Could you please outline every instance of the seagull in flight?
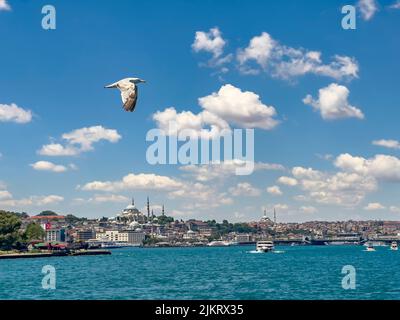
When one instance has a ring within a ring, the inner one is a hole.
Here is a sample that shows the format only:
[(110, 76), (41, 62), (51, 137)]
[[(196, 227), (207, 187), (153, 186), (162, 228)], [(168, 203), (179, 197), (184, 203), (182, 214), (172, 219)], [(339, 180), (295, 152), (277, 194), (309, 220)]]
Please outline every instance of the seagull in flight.
[(133, 112), (135, 109), (137, 101), (138, 95), (138, 89), (137, 84), (141, 83), (145, 83), (146, 81), (139, 78), (126, 78), (114, 83), (104, 87), (107, 88), (116, 88), (120, 90), (124, 109), (129, 112)]

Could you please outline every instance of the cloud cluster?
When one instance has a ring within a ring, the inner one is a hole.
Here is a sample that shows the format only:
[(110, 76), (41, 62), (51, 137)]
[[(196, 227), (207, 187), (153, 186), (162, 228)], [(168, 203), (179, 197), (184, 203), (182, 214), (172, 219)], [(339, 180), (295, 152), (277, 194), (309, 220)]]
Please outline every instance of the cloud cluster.
[(63, 134), (61, 139), (65, 140), (65, 144), (55, 143), (44, 145), (37, 153), (44, 156), (72, 156), (77, 155), (81, 153), (90, 151), (94, 149), (93, 144), (102, 140), (114, 143), (118, 142), (121, 138), (117, 130), (111, 129), (107, 129), (101, 126), (94, 126), (90, 127), (86, 127), (72, 131), (72, 132)]
[(32, 118), (32, 113), (30, 110), (26, 110), (17, 106), (17, 105), (13, 103), (14, 104), (8, 105), (4, 104), (0, 104), (0, 122), (12, 122), (20, 124), (23, 124), (31, 122)]
[[(267, 32), (262, 32), (261, 34), (252, 38), (247, 47), (238, 49), (236, 54), (237, 68), (243, 74), (250, 74), (255, 75), (264, 72), (278, 78), (288, 80), (309, 74), (329, 77), (337, 80), (357, 78), (359, 69), (357, 61), (351, 57), (339, 55), (335, 55), (329, 63), (324, 63), (322, 59), (322, 53), (319, 51), (308, 50), (303, 48), (295, 48), (282, 44), (276, 40)], [(195, 43), (191, 46), (212, 52), (215, 56), (221, 54), (226, 41), (221, 38), (221, 32), (217, 29), (212, 29), (209, 33), (201, 32), (196, 33)]]
[[(31, 206), (40, 207), (48, 206), (53, 205), (59, 204), (60, 202), (64, 201), (64, 197), (58, 195), (36, 196), (31, 196), (27, 198), (17, 199), (13, 198), (12, 194), (5, 191), (0, 191), (0, 206), (10, 208), (22, 208)], [(2, 198), (1, 194), (6, 192)]]
[(314, 110), (320, 112), (321, 116), (325, 120), (333, 120), (347, 118), (351, 118), (364, 119), (364, 115), (362, 111), (348, 102), (348, 98), (350, 91), (344, 86), (333, 83), (326, 87), (319, 90), (319, 95), (318, 99), (314, 99), (311, 95), (307, 95), (303, 100), (304, 104), (312, 106)]
[(134, 174), (132, 173), (125, 176), (119, 181), (95, 181), (87, 183), (83, 186), (78, 188), (87, 191), (97, 191), (112, 192), (128, 190), (170, 190), (174, 190), (178, 189), (182, 187), (182, 183), (172, 178), (166, 176), (162, 176), (153, 174)]
[(307, 196), (302, 196), (300, 200), (310, 200), (318, 203), (325, 204), (347, 206), (353, 207), (357, 205), (365, 198), (366, 194), (377, 189), (377, 181), (372, 177), (354, 173), (347, 172), (329, 173), (319, 171), (311, 168), (296, 167), (292, 169), (292, 177), (282, 177), (277, 181), (281, 183), (286, 182), (287, 185), (292, 187), (296, 186), (300, 187), (303, 191), (307, 192)]
[(372, 158), (368, 159), (361, 157), (356, 157), (349, 154), (341, 154), (335, 161), (335, 166), (347, 172), (365, 176), (368, 176), (378, 180), (385, 181), (400, 182), (400, 159), (394, 156), (382, 155), (381, 154), (377, 155)]
[(157, 127), (162, 130), (168, 135), (177, 135), (177, 133), (185, 129), (190, 129), (194, 130), (196, 136), (206, 139), (218, 136), (224, 130), (231, 130), (231, 125), (235, 125), (241, 128), (259, 128), (265, 130), (270, 130), (276, 127), (279, 122), (275, 119), (276, 111), (274, 107), (265, 105), (256, 93), (248, 91), (244, 91), (230, 84), (221, 87), (218, 92), (215, 92), (208, 96), (203, 97), (199, 99), (199, 105), (204, 109), (200, 113), (195, 114), (190, 111), (184, 111), (179, 113), (173, 108), (168, 108), (163, 111), (159, 111), (153, 115), (153, 119), (156, 123)]
[(260, 195), (261, 194), (261, 190), (260, 190), (257, 188), (256, 188), (249, 183), (245, 182), (241, 183), (239, 183), (234, 187), (230, 188), (229, 191), (233, 196), (239, 197), (243, 196), (256, 197)]
[[(217, 179), (224, 179), (230, 177), (235, 176), (238, 169), (245, 167), (249, 165), (246, 161), (237, 159), (232, 160), (228, 160), (216, 163), (212, 163), (208, 165), (189, 165), (180, 167), (180, 171), (181, 170), (196, 180), (202, 182), (211, 181)], [(277, 171), (281, 171), (285, 169), (282, 165), (278, 164), (258, 162), (254, 164), (254, 171), (268, 170)]]

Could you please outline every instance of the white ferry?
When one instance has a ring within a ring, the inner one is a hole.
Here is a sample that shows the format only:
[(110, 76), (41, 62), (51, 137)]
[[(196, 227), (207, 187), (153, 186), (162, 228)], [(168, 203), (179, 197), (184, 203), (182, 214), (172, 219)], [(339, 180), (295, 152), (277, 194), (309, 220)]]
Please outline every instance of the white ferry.
[(256, 245), (256, 251), (264, 253), (271, 252), (274, 250), (274, 246), (273, 241), (258, 241)]
[(397, 251), (398, 249), (398, 243), (395, 241), (394, 241), (391, 243), (390, 250)]

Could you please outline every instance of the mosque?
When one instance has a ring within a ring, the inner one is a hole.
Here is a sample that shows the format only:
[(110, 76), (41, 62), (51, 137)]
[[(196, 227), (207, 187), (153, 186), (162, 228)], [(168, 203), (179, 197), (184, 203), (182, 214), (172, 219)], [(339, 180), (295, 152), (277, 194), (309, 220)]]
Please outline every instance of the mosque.
[[(136, 208), (134, 198), (132, 198), (132, 202), (124, 209), (123, 209), (121, 213), (117, 214), (116, 219), (119, 222), (123, 222), (121, 223), (127, 224), (132, 227), (134, 227), (148, 223), (153, 222), (157, 219), (154, 215), (153, 211), (152, 210), (150, 214), (150, 204), (149, 197), (147, 197), (147, 215), (143, 214), (140, 210)], [(163, 207), (162, 213), (164, 216), (164, 205)]]

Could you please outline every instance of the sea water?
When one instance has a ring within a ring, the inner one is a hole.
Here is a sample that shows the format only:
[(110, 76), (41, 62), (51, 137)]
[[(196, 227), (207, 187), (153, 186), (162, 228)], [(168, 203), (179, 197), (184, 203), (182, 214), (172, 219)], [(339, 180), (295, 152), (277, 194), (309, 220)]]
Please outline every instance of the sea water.
[[(392, 251), (387, 247), (378, 247), (375, 252), (365, 252), (363, 246), (312, 246), (276, 247), (278, 253), (252, 254), (255, 248), (251, 246), (231, 247), (177, 248), (128, 248), (112, 250), (112, 256), (87, 256), (10, 260), (0, 260), (0, 299), (258, 299), (297, 299), (400, 299), (400, 251)], [(46, 265), (54, 266), (56, 271), (56, 290), (42, 289), (42, 268)], [(356, 269), (356, 290), (345, 290), (342, 286), (342, 268), (349, 265)]]

